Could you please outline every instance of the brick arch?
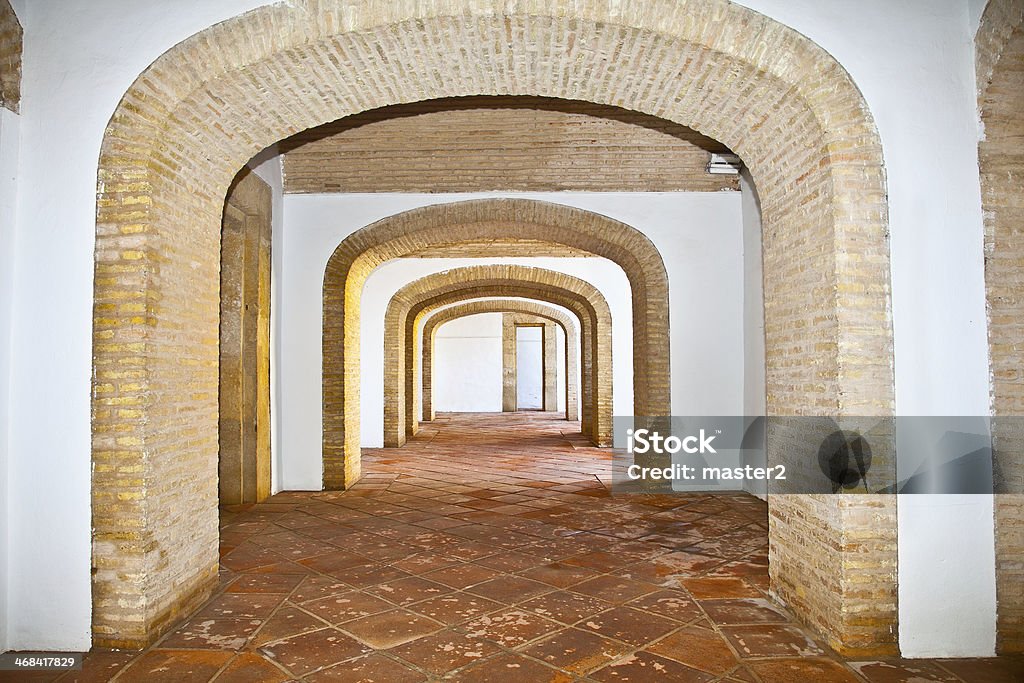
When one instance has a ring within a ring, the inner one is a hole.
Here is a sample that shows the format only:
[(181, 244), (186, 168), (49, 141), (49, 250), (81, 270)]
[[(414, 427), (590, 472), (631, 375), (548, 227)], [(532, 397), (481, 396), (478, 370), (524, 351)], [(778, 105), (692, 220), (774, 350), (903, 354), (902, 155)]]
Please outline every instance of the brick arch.
[[(579, 413), (580, 390), (577, 386), (576, 372), (580, 341), (576, 326), (570, 316), (555, 308), (532, 301), (512, 299), (492, 299), (462, 303), (433, 313), (424, 323), (422, 332), (421, 389), (420, 393), (423, 418), (426, 422), (435, 418), (433, 399), (433, 360), (435, 340), (438, 329), (446, 323), (465, 317), (482, 313), (521, 313), (553, 322), (563, 330), (565, 341), (565, 383), (566, 421), (577, 421)], [(586, 384), (587, 388), (583, 395), (585, 401), (590, 389), (588, 376), (583, 372), (579, 384)], [(418, 413), (414, 404), (412, 415), (414, 420)]]
[[(532, 95), (623, 106), (688, 126), (740, 153), (758, 185), (763, 217), (768, 411), (773, 414), (890, 414), (893, 407), (892, 341), (889, 300), (886, 191), (880, 141), (866, 103), (844, 68), (817, 44), (782, 24), (727, 0), (620, 2), (608, 0), (554, 0), (548, 3), (446, 0), (427, 2), (296, 0), (265, 6), (208, 28), (165, 52), (137, 78), (119, 103), (104, 135), (98, 166), (92, 406), (94, 597), (93, 631), (97, 645), (130, 646), (151, 642), (167, 625), (210, 593), (217, 578), (216, 468), (218, 263), (219, 223), (224, 195), (237, 170), (258, 151), (291, 134), (354, 113), (392, 104), (472, 94)], [(773, 590), (843, 653), (893, 654), (896, 640), (896, 502), (790, 496), (774, 499), (770, 530)], [(821, 543), (816, 559), (798, 551), (808, 538), (868, 538), (858, 544)], [(878, 591), (867, 597), (858, 583), (865, 572), (880, 578)], [(359, 396), (348, 393), (344, 405), (357, 410)]]
[[(323, 334), (323, 450), (325, 487), (342, 488), (359, 476), (359, 410), (347, 399), (358, 390), (358, 357), (359, 295), (366, 278), (380, 263), (430, 249), (455, 248), (464, 243), (476, 245), (475, 255), (487, 255), (486, 240), (495, 240), (494, 256), (530, 256), (557, 255), (566, 247), (611, 259), (622, 268), (630, 282), (634, 322), (633, 373), (637, 379), (634, 410), (637, 415), (671, 415), (668, 278), (661, 255), (651, 241), (634, 227), (594, 212), (563, 205), (524, 199), (485, 199), (430, 205), (387, 217), (344, 238), (327, 263), (324, 281)], [(586, 406), (582, 411), (584, 428), (590, 423)], [(408, 401), (419, 401), (410, 393)], [(519, 249), (514, 240), (524, 241)]]
[(1016, 424), (1024, 396), (1024, 380), (1019, 372), (1024, 360), (1020, 347), (1020, 327), (1024, 319), (1024, 282), (1020, 265), (1024, 256), (1024, 239), (1019, 232), (1024, 214), (1019, 198), (1024, 194), (1024, 155), (1019, 142), (1024, 134), (1024, 92), (1020, 85), (1024, 72), (1024, 0), (991, 0), (985, 8), (975, 41), (979, 109), (984, 135), (978, 146), (985, 225), (986, 286), (989, 309), (989, 332), (992, 412), (995, 417), (993, 433), (996, 464), (1006, 482), (1016, 482), (994, 498), (997, 606), (997, 653), (1006, 654), (1024, 653), (1024, 568), (1019, 560), (1024, 553), (1024, 498), (1018, 483), (1024, 480), (1024, 441)]
[(416, 378), (419, 374), (418, 333), (424, 320), (435, 310), (454, 303), (485, 297), (508, 297), (527, 298), (554, 304), (570, 310), (581, 324), (581, 374), (587, 375), (590, 389), (581, 406), (581, 431), (599, 446), (611, 446), (612, 423), (611, 313), (605, 298), (596, 287), (574, 276), (546, 269), (512, 265), (491, 265), (458, 268), (420, 278), (400, 289), (390, 300), (385, 317), (384, 355), (385, 375), (384, 443), (386, 447), (400, 447), (416, 430), (416, 421), (410, 418), (416, 414)]

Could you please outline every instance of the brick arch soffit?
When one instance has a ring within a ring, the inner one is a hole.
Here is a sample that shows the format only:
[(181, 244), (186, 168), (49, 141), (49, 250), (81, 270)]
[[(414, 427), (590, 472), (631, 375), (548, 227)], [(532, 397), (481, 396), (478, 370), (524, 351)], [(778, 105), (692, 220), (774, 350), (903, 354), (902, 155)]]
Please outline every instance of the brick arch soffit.
[(406, 417), (417, 414), (419, 402), (415, 392), (415, 377), (419, 368), (419, 355), (416, 348), (417, 333), (423, 322), (433, 311), (451, 304), (484, 297), (512, 297), (533, 299), (567, 308), (581, 323), (581, 372), (589, 374), (590, 393), (581, 404), (581, 429), (596, 445), (605, 446), (611, 444), (612, 380), (611, 312), (604, 297), (591, 283), (567, 274), (541, 268), (507, 265), (491, 265), (458, 268), (429, 275), (414, 281), (399, 290), (390, 300), (385, 317), (385, 447), (400, 447), (415, 430), (414, 422)]
[[(425, 420), (433, 420), (433, 382), (430, 374), (433, 368), (433, 350), (437, 331), (445, 324), (464, 317), (485, 313), (523, 313), (553, 322), (562, 329), (565, 341), (567, 374), (565, 379), (566, 393), (566, 420), (573, 413), (571, 401), (574, 392), (576, 401), (582, 400), (583, 390), (572, 392), (576, 380), (574, 371), (580, 342), (576, 326), (570, 316), (556, 308), (533, 301), (510, 299), (490, 299), (477, 301), (470, 301), (432, 312), (423, 324), (421, 339), (421, 366), (422, 374), (420, 400)], [(586, 384), (589, 392), (589, 379), (585, 373), (581, 373), (580, 384)], [(413, 418), (417, 415), (413, 405)]]
[[(727, 145), (744, 159), (759, 189), (764, 234), (767, 394), (769, 413), (891, 414), (893, 403), (887, 201), (880, 139), (866, 103), (845, 69), (815, 42), (773, 19), (726, 0), (655, 0), (627, 5), (609, 0), (554, 0), (548, 3), (446, 0), (423, 2), (298, 0), (261, 7), (198, 32), (161, 55), (129, 87), (111, 118), (101, 144), (97, 178), (92, 400), (93, 540), (109, 570), (93, 577), (95, 643), (145, 645), (184, 602), (174, 597), (179, 581), (132, 582), (125, 572), (183, 524), (192, 528), (203, 557), (179, 557), (160, 571), (200, 587), (213, 584), (216, 573), (216, 511), (207, 489), (189, 485), (190, 472), (208, 471), (217, 448), (217, 349), (209, 340), (218, 327), (218, 244), (223, 198), (237, 170), (259, 151), (291, 134), (368, 109), (435, 98), (482, 94), (531, 95), (622, 106), (679, 123)], [(118, 490), (124, 500), (142, 500), (153, 480), (163, 481), (185, 509), (204, 510), (201, 520), (146, 516), (142, 503), (106, 504), (110, 491)], [(359, 477), (357, 424), (330, 437), (323, 459), (342, 461), (347, 481), (324, 480), (327, 488), (340, 488)], [(780, 594), (799, 603), (798, 574), (779, 569), (774, 582)], [(128, 624), (110, 604), (148, 604), (145, 618)], [(133, 380), (104, 384), (103, 373), (127, 363), (135, 368)], [(809, 616), (828, 633), (846, 632), (845, 617)], [(131, 517), (135, 544), (121, 544), (126, 517)], [(358, 411), (358, 391), (345, 394), (342, 406)], [(122, 471), (140, 471), (134, 483), (120, 480)], [(863, 623), (890, 623), (889, 614)]]
[(1014, 33), (1024, 27), (1024, 0), (989, 0), (983, 12), (975, 38), (975, 61), (979, 108), (983, 113), (985, 106), (985, 96)]
[[(634, 324), (633, 373), (637, 380), (634, 407), (637, 415), (670, 414), (669, 286), (663, 259), (654, 244), (636, 228), (601, 214), (550, 202), (507, 198), (475, 200), (429, 205), (384, 218), (344, 238), (329, 260), (324, 277), (323, 358), (323, 421), (325, 476), (335, 459), (326, 457), (338, 437), (358, 428), (359, 413), (346, 411), (346, 395), (356, 390), (358, 375), (358, 355), (351, 355), (358, 328), (358, 294), (370, 272), (381, 263), (439, 245), (454, 245), (489, 238), (518, 238), (565, 245), (613, 260), (622, 268), (630, 282)], [(535, 246), (525, 246), (523, 255), (535, 255)], [(345, 450), (359, 448), (345, 439)]]

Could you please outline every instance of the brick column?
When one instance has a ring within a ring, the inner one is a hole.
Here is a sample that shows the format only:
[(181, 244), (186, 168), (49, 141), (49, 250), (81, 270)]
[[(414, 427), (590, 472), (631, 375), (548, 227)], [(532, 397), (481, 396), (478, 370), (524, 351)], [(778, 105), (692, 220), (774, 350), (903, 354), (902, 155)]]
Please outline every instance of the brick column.
[(543, 374), (543, 411), (548, 412), (557, 412), (557, 337), (555, 324), (550, 321), (544, 321), (542, 330)]
[(270, 495), (270, 436), (269, 339), (271, 192), (269, 186), (247, 170), (230, 192), (225, 204), (221, 244), (221, 291), (219, 425), (219, 493), (221, 504), (258, 503)]
[(513, 412), (517, 410), (517, 335), (514, 314), (504, 313), (502, 320), (502, 412)]

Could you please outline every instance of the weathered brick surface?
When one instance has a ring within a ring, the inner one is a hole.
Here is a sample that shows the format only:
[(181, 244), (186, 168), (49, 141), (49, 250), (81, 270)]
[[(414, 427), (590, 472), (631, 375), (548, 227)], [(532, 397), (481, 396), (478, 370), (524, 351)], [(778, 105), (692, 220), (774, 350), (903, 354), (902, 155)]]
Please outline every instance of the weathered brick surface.
[(351, 192), (463, 192), (497, 190), (538, 191), (714, 191), (739, 189), (737, 176), (707, 174), (706, 167), (711, 151), (728, 152), (725, 146), (674, 122), (618, 107), (548, 98), (492, 97), (450, 98), (392, 106), (357, 114), (296, 135), (283, 143), (286, 192), (300, 193)]
[(426, 248), (407, 255), (402, 258), (484, 258), (493, 257), (499, 254), (513, 256), (524, 254), (572, 258), (593, 256), (591, 252), (561, 244), (544, 240), (525, 239), (507, 236), (476, 240), (471, 239), (455, 244), (449, 244)]
[[(497, 312), (519, 314), (529, 317), (536, 321), (548, 321), (558, 326), (563, 330), (565, 341), (565, 386), (566, 420), (575, 421), (579, 419), (577, 376), (576, 372), (579, 349), (579, 337), (576, 326), (569, 316), (555, 308), (534, 302), (510, 299), (492, 299), (461, 304), (443, 309), (431, 315), (423, 325), (422, 340), (422, 407), (424, 420), (429, 421), (436, 418), (432, 395), (433, 381), (433, 358), (437, 331), (440, 326), (449, 321), (474, 314)], [(507, 355), (514, 352), (514, 344), (508, 344), (503, 335), (503, 373), (507, 370)], [(515, 381), (507, 382), (503, 374), (503, 403), (510, 384), (514, 391)], [(588, 376), (584, 373), (581, 381), (588, 382)]]
[(534, 315), (517, 312), (506, 312), (502, 317), (502, 348), (503, 412), (513, 412), (518, 410), (518, 328), (525, 326), (541, 328), (542, 340), (542, 411), (557, 411), (557, 341), (554, 322)]
[[(803, 35), (728, 0), (655, 0), (627, 3), (604, 0), (413, 0), (409, 2), (296, 0), (267, 6), (204, 30), (160, 56), (126, 92), (103, 137), (98, 176), (93, 391), (94, 630), (97, 644), (147, 643), (214, 580), (216, 565), (217, 344), (219, 232), (224, 196), (234, 174), (256, 151), (305, 129), (380, 106), (464, 95), (531, 95), (620, 106), (688, 126), (741, 154), (757, 183), (763, 210), (768, 408), (772, 414), (890, 414), (893, 402), (886, 193), (879, 138), (864, 102), (842, 65)], [(895, 651), (895, 502), (789, 497), (772, 499), (771, 555), (773, 588), (842, 651)], [(345, 443), (358, 445), (358, 430), (326, 423), (325, 468), (346, 464), (340, 486), (358, 476), (357, 451), (346, 452)], [(668, 346), (667, 332), (652, 334), (660, 304), (632, 282), (637, 333)], [(358, 392), (341, 371), (325, 374), (325, 404), (339, 400), (337, 414), (358, 415)], [(662, 366), (641, 365), (637, 387), (653, 386), (644, 409), (667, 410), (667, 353)], [(342, 292), (326, 292), (325, 317), (350, 321), (351, 280), (340, 278)], [(358, 335), (347, 334), (345, 356), (357, 358)], [(865, 575), (877, 576), (868, 593), (860, 583)], [(823, 541), (836, 536), (856, 540), (856, 545)]]
[[(993, 414), (998, 418), (1024, 416), (1024, 338), (1021, 333), (1024, 322), (1024, 254), (1024, 149), (1021, 142), (1024, 137), (1024, 0), (991, 0), (986, 8), (975, 40), (980, 112), (985, 136), (978, 146), (986, 238), (986, 281), (989, 311), (989, 332)], [(995, 499), (997, 596), (997, 650), (1001, 653), (1024, 653), (1024, 496), (1002, 492)], [(994, 439), (997, 470), (1006, 478), (1007, 490), (1021, 491), (1024, 486), (1024, 437), (1015, 420), (995, 420)]]
[(272, 195), (270, 187), (246, 167), (232, 186), (225, 203), (221, 245), (219, 440), (219, 499), (222, 504), (257, 503), (269, 497), (271, 485), (269, 354), (270, 326), (270, 268)]
[(0, 105), (14, 112), (19, 112), (22, 64), (23, 38), (23, 30), (18, 18), (10, 4), (9, 0), (0, 0)]
[[(363, 281), (376, 266), (393, 257), (470, 242), (481, 256), (556, 256), (561, 247), (548, 252), (546, 244), (562, 245), (613, 260), (621, 266), (630, 281), (634, 324), (634, 410), (641, 415), (670, 415), (668, 278), (661, 255), (647, 237), (631, 226), (595, 213), (558, 204), (521, 199), (487, 199), (427, 206), (391, 216), (357, 231), (343, 240), (328, 262), (324, 284), (323, 359), (324, 481), (328, 488), (341, 488), (359, 477), (359, 405), (350, 403), (353, 396), (358, 397), (359, 367), (358, 315)], [(585, 400), (580, 414), (585, 429), (590, 427), (590, 415)], [(490, 247), (481, 239), (498, 238)], [(528, 240), (520, 245), (509, 238)]]
[(400, 289), (390, 300), (385, 316), (384, 439), (386, 447), (400, 447), (419, 427), (411, 417), (419, 413), (419, 364), (422, 321), (434, 310), (458, 302), (484, 297), (520, 297), (555, 304), (571, 311), (581, 323), (581, 374), (589, 376), (583, 391), (581, 429), (598, 446), (610, 446), (612, 425), (611, 314), (604, 296), (592, 285), (578, 278), (546, 269), (509, 265), (493, 265), (458, 268), (420, 278)]

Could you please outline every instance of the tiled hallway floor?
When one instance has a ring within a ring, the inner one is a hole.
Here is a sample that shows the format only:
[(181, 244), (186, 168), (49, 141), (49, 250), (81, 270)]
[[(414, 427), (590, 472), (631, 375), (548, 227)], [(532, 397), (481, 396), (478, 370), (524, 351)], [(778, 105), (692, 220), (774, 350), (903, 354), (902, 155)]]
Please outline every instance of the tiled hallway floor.
[(761, 681), (768, 683), (816, 681), (1022, 681), (1024, 670), (1019, 659), (844, 663), (767, 596), (767, 507), (750, 495), (609, 496), (610, 452), (589, 448), (578, 434), (564, 433), (570, 424), (542, 413), (441, 415), (403, 449), (364, 450), (364, 479), (345, 493), (280, 493), (265, 503), (222, 512), (222, 590), (202, 609), (145, 653), (93, 652), (83, 671), (64, 674), (62, 681), (182, 682), (189, 681), (372, 681), (394, 683), (434, 680), (529, 683), (548, 681)]

